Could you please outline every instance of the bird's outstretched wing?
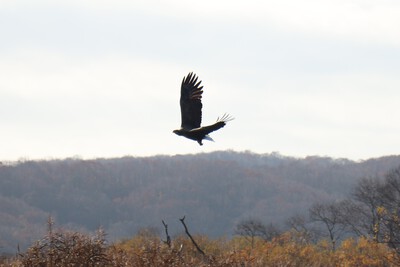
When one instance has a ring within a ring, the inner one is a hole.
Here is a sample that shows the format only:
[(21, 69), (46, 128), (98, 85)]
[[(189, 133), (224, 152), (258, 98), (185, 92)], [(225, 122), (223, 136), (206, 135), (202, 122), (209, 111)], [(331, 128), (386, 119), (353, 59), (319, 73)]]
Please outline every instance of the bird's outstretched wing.
[(180, 99), (181, 113), (181, 127), (185, 129), (189, 130), (200, 127), (202, 118), (202, 105), (201, 101), (203, 90), (202, 91), (203, 86), (200, 86), (201, 81), (197, 82), (198, 78), (196, 75), (191, 72), (185, 77), (183, 79), (181, 87), (181, 95)]

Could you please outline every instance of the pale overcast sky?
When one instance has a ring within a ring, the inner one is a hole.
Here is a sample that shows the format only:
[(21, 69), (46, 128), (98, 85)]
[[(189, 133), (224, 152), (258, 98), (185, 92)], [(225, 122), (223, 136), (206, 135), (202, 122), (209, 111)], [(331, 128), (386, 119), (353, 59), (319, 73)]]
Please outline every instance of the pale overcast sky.
[[(88, 158), (193, 153), (231, 149), (237, 151), (248, 150), (259, 153), (279, 152), (284, 155), (303, 157), (309, 155), (344, 157), (357, 160), (400, 153), (400, 1), (388, 0), (304, 0), (191, 1), (79, 0), (59, 1), (1, 0), (0, 5), (0, 160), (63, 158), (77, 156)], [(210, 124), (226, 111), (236, 118), (224, 128), (211, 134), (216, 143), (207, 142), (201, 147), (195, 142), (175, 135), (171, 131), (180, 127), (179, 91), (182, 77), (193, 70), (203, 82), (203, 124)]]

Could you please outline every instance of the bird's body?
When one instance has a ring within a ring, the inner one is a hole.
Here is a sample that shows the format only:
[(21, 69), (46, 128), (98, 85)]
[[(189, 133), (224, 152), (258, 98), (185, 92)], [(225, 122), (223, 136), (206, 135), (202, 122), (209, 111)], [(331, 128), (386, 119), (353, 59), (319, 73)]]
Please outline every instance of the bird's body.
[(175, 134), (186, 137), (186, 138), (197, 141), (201, 145), (203, 145), (202, 140), (209, 140), (214, 141), (208, 135), (208, 134), (221, 128), (225, 126), (227, 122), (233, 119), (228, 115), (226, 114), (220, 118), (217, 119), (217, 122), (209, 126), (201, 127), (202, 113), (202, 104), (201, 100), (203, 91), (203, 86), (200, 87), (201, 81), (197, 82), (198, 78), (195, 74), (189, 73), (186, 78), (185, 76), (182, 81), (181, 90), (180, 104), (181, 110), (181, 128), (173, 131)]

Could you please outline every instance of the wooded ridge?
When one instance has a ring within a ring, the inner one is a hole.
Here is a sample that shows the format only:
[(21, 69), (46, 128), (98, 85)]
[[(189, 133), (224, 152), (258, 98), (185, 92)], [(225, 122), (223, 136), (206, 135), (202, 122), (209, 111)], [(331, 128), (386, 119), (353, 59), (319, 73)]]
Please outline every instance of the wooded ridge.
[(168, 223), (171, 235), (182, 233), (182, 228), (178, 219), (186, 216), (193, 233), (206, 234), (211, 237), (231, 236), (237, 223), (245, 218), (256, 217), (267, 223), (282, 225), (290, 217), (296, 214), (308, 214), (308, 209), (317, 202), (339, 200), (346, 197), (354, 185), (363, 177), (379, 177), (400, 165), (400, 156), (389, 156), (357, 162), (345, 159), (335, 159), (315, 156), (303, 158), (286, 157), (277, 153), (265, 154), (256, 154), (249, 152), (223, 151), (203, 154), (83, 160), (78, 158), (36, 161), (25, 160), (0, 164), (0, 252), (15, 251), (18, 244), (23, 249), (46, 233), (46, 221), (50, 215), (54, 218), (58, 226), (79, 231), (94, 231), (102, 225), (111, 241), (131, 237), (144, 227), (153, 227), (162, 229), (162, 219)]

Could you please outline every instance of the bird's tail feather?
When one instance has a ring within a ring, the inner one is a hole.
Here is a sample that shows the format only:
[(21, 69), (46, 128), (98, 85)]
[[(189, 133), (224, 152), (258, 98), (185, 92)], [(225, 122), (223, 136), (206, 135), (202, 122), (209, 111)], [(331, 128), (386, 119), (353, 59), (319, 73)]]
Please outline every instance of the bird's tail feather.
[(217, 120), (217, 122), (222, 122), (220, 121), (224, 122), (227, 122), (235, 119), (230, 115), (226, 113), (221, 117), (218, 117)]
[(210, 141), (215, 142), (209, 135), (206, 135), (204, 138), (204, 140), (206, 140)]

